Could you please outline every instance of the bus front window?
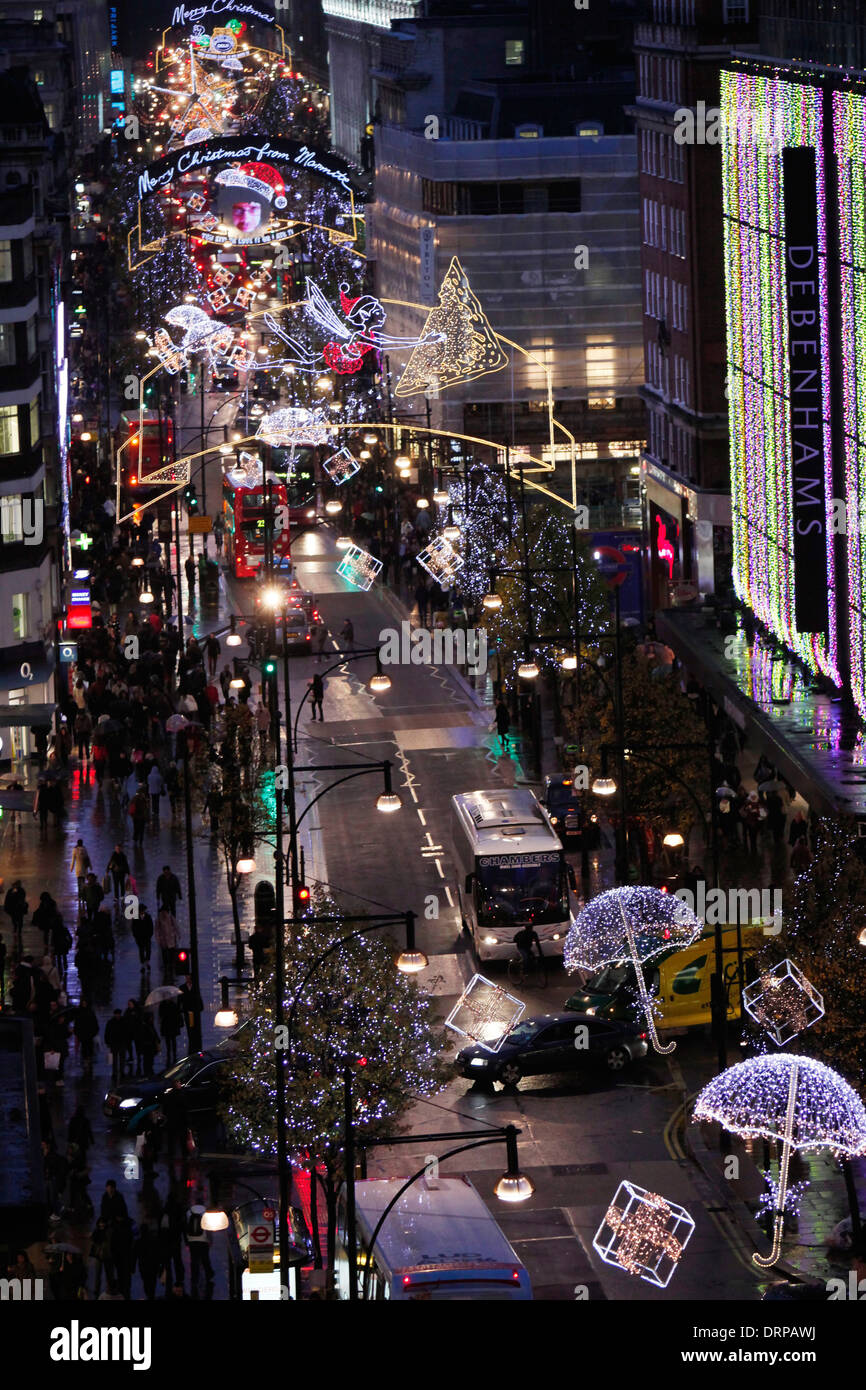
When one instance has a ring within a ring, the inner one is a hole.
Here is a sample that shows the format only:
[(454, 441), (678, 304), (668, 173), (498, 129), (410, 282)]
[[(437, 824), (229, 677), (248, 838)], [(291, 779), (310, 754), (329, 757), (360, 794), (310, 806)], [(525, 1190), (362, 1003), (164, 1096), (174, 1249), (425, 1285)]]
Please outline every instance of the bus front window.
[(501, 861), (498, 865), (479, 864), (477, 874), (479, 922), (485, 925), (500, 922), (522, 925), (527, 923), (544, 924), (562, 922), (569, 914), (563, 862), (554, 855), (541, 862), (535, 863)]

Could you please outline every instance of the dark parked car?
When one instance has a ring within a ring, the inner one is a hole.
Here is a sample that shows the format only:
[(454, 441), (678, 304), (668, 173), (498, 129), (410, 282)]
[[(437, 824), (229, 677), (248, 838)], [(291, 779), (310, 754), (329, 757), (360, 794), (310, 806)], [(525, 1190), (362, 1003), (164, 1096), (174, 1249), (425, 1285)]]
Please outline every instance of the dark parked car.
[(110, 1085), (103, 1102), (103, 1114), (111, 1120), (121, 1123), (130, 1131), (134, 1130), (142, 1116), (157, 1105), (161, 1097), (179, 1080), (189, 1091), (190, 1112), (213, 1107), (215, 1092), (213, 1084), (223, 1070), (227, 1057), (242, 1047), (249, 1025), (248, 1021), (213, 1048), (182, 1058), (165, 1072), (148, 1079), (133, 1078)]
[(462, 1075), (474, 1080), (498, 1081), (507, 1086), (514, 1086), (524, 1076), (579, 1070), (588, 1064), (605, 1066), (611, 1072), (621, 1071), (635, 1060), (647, 1054), (647, 1034), (631, 1023), (594, 1017), (573, 1012), (535, 1016), (521, 1020), (508, 1035), (495, 1054), (478, 1044), (465, 1048), (458, 1054), (457, 1063)]
[(600, 829), (597, 817), (593, 814), (587, 816), (580, 795), (574, 786), (573, 779), (560, 777), (545, 777), (543, 803), (551, 818), (552, 823), (564, 845), (570, 848), (598, 849), (600, 841)]

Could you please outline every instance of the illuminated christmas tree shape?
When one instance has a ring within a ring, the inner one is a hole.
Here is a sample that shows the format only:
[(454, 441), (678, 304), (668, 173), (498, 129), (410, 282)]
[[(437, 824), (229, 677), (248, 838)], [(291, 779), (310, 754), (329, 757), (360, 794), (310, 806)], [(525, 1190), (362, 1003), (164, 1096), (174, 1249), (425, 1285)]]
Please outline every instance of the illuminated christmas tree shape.
[(698, 1095), (692, 1117), (695, 1122), (716, 1121), (732, 1134), (782, 1141), (772, 1247), (769, 1256), (753, 1254), (753, 1262), (762, 1268), (770, 1268), (780, 1258), (791, 1152), (829, 1149), (837, 1155), (850, 1156), (866, 1155), (866, 1111), (860, 1098), (840, 1075), (823, 1064), (807, 1057), (775, 1053), (752, 1058), (733, 1066), (713, 1079)]
[(823, 997), (790, 959), (785, 959), (748, 986), (742, 993), (743, 1005), (747, 1012), (770, 1036), (778, 1046), (783, 1046), (822, 1017), (825, 1011)]
[(336, 572), (355, 588), (364, 591), (369, 590), (382, 569), (382, 562), (356, 545), (352, 545), (346, 550)]
[(322, 462), (322, 467), (336, 485), (340, 486), (360, 471), (360, 465), (347, 448), (344, 446)]
[(685, 1208), (670, 1199), (666, 1199), (624, 1179), (619, 1186), (592, 1243), (602, 1260), (660, 1288), (666, 1288), (695, 1229), (695, 1223)]
[(443, 590), (449, 588), (454, 582), (457, 573), (464, 565), (464, 558), (457, 553), (445, 537), (440, 536), (436, 538), (416, 556), (416, 562), (438, 581)]
[(437, 306), (430, 310), (419, 344), (414, 350), (395, 390), (396, 397), (407, 397), (472, 381), (483, 375), (498, 372), (508, 365), (508, 358), (491, 327), (460, 263), (456, 256), (452, 261), (440, 287)]
[(516, 1024), (526, 1007), (523, 1003), (480, 974), (475, 973), (445, 1021), (445, 1026), (494, 1053), (498, 1051), (508, 1034)]
[(620, 887), (600, 894), (586, 905), (571, 925), (564, 947), (564, 963), (570, 972), (578, 968), (595, 972), (605, 965), (630, 961), (633, 967), (642, 1008), (654, 1050), (665, 1055), (675, 1050), (676, 1043), (661, 1045), (658, 1038), (652, 1004), (647, 988), (642, 965), (662, 953), (687, 947), (700, 937), (704, 925), (684, 902), (653, 887)]

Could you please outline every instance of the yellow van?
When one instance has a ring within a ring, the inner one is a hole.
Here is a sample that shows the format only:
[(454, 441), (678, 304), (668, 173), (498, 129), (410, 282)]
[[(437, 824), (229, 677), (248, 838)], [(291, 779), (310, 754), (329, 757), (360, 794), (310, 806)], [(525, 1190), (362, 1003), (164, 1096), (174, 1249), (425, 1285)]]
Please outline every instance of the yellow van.
[[(657, 1022), (658, 1029), (694, 1027), (711, 1024), (711, 977), (715, 970), (715, 931), (709, 927), (698, 940), (686, 949), (655, 958), (644, 967), (648, 991), (657, 998), (660, 1009)], [(612, 1018), (634, 1019), (637, 992), (631, 962), (626, 960), (602, 968), (566, 1001), (565, 1008)], [(737, 927), (727, 926), (722, 929), (723, 964), (728, 1020), (734, 1020), (740, 1017), (740, 986), (738, 980)], [(741, 929), (746, 984), (752, 978), (753, 960), (762, 942), (760, 929), (746, 926)]]

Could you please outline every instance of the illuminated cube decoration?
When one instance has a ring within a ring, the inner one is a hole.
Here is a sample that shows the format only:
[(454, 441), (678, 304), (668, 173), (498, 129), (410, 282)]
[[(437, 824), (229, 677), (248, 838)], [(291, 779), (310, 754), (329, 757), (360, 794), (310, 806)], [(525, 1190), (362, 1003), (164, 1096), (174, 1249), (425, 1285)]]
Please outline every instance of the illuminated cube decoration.
[(337, 573), (354, 587), (364, 591), (368, 591), (382, 569), (382, 562), (356, 545), (352, 545), (345, 552), (343, 558), (337, 568)]
[[(214, 283), (218, 286), (224, 287), (230, 284), (235, 278), (234, 273), (224, 266), (218, 265), (213, 271), (212, 276)], [(195, 205), (199, 208), (204, 205), (204, 199), (199, 195), (194, 195), (197, 201)], [(189, 206), (193, 207), (193, 199), (189, 198)]]
[(205, 297), (215, 311), (219, 311), (229, 305), (230, 301), (229, 297), (224, 288), (220, 287), (211, 292)]
[(497, 1052), (508, 1034), (524, 1012), (526, 1005), (480, 974), (475, 973), (445, 1021), (445, 1026), (492, 1052)]
[(815, 1023), (825, 1013), (823, 997), (790, 959), (784, 959), (743, 990), (743, 1005), (750, 1016), (781, 1046)]
[(454, 549), (445, 537), (440, 536), (436, 538), (416, 556), (416, 562), (421, 565), (445, 590), (453, 584), (457, 573), (464, 565), (464, 559)]
[(734, 584), (738, 595), (790, 650), (839, 684), (836, 575), (831, 521), (834, 481), (832, 445), (827, 249), (829, 211), (825, 206), (824, 123), (828, 118), (823, 91), (802, 82), (739, 70), (721, 73), (721, 125)]
[(357, 473), (360, 469), (360, 464), (346, 447), (342, 447), (323, 462), (322, 467), (336, 485), (342, 485)]
[(593, 1246), (604, 1262), (622, 1269), (660, 1288), (667, 1287), (695, 1227), (694, 1221), (684, 1207), (623, 1179), (593, 1240)]

